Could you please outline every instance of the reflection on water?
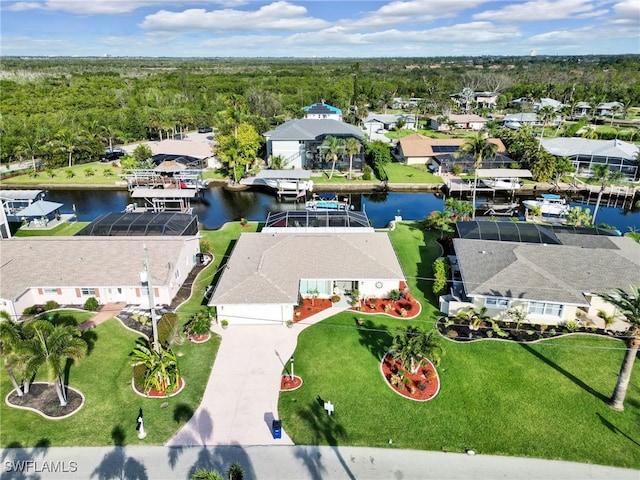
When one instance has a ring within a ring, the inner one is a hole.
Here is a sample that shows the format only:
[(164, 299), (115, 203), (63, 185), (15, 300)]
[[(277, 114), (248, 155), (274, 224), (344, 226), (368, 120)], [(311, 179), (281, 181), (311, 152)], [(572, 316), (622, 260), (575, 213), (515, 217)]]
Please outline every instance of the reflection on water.
[[(192, 204), (200, 222), (206, 229), (216, 229), (229, 221), (237, 221), (244, 217), (251, 221), (264, 221), (269, 213), (304, 208), (304, 202), (280, 201), (271, 193), (249, 190), (233, 192), (218, 186), (213, 186), (204, 192), (203, 200)], [(432, 193), (404, 193), (385, 192), (363, 194), (359, 193), (341, 194), (340, 197), (347, 196), (355, 210), (365, 210), (373, 226), (377, 228), (385, 227), (397, 214), (408, 220), (420, 220), (434, 210), (442, 210), (445, 200)], [(134, 203), (126, 191), (84, 190), (53, 190), (47, 193), (47, 200), (63, 203), (62, 213), (72, 213), (75, 205), (79, 221), (91, 221), (103, 213), (123, 211), (127, 204)], [(640, 232), (640, 210), (629, 211), (619, 208), (601, 206), (598, 215), (598, 222), (614, 225), (624, 233), (635, 228)], [(479, 196), (478, 203), (484, 201)], [(588, 206), (592, 211), (594, 206)]]

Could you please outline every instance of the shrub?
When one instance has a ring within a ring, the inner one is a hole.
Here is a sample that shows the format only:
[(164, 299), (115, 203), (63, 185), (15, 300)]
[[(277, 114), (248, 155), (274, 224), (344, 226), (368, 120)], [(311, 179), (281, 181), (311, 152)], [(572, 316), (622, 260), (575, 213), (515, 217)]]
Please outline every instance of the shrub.
[(384, 305), (384, 311), (387, 313), (389, 313), (393, 308), (391, 304), (388, 303)]
[(221, 321), (221, 325), (224, 329), (225, 328), (229, 325), (228, 320), (224, 319), (222, 320)]
[(452, 330), (448, 330), (446, 333), (448, 337), (455, 338), (458, 336), (458, 332), (454, 330), (450, 329)]
[(43, 311), (47, 311), (51, 310), (56, 309), (60, 306), (59, 305), (56, 301), (52, 300), (48, 300), (50, 301), (45, 302), (42, 307)]
[(408, 313), (407, 309), (403, 308), (400, 309), (400, 314), (402, 317), (406, 317), (408, 314)]
[(561, 325), (565, 328), (570, 332), (574, 332), (578, 327), (579, 326), (577, 322), (572, 320), (567, 320)]
[(340, 296), (336, 294), (333, 294), (331, 298), (332, 303), (336, 303), (340, 301)]
[(37, 308), (34, 304), (33, 306), (26, 307), (23, 311), (23, 315), (33, 315), (37, 313)]
[(389, 299), (393, 301), (396, 301), (400, 299), (401, 297), (401, 293), (398, 289), (394, 289), (389, 292)]
[(208, 310), (202, 308), (202, 310), (193, 315), (187, 323), (185, 327), (185, 332), (189, 335), (198, 335), (198, 336), (207, 334), (210, 330), (211, 326), (211, 319)]
[(463, 171), (463, 167), (460, 165), (454, 165), (452, 169), (452, 173), (457, 176), (461, 174)]
[(95, 311), (99, 308), (99, 303), (95, 297), (90, 297), (85, 301), (84, 305), (84, 309), (90, 311)]
[(372, 180), (373, 176), (373, 172), (372, 168), (368, 165), (365, 165), (363, 172), (363, 180), (368, 181)]
[(447, 283), (449, 276), (449, 263), (447, 259), (439, 258), (434, 261), (433, 266), (434, 278), (433, 289), (433, 293), (438, 296), (445, 292), (447, 287)]

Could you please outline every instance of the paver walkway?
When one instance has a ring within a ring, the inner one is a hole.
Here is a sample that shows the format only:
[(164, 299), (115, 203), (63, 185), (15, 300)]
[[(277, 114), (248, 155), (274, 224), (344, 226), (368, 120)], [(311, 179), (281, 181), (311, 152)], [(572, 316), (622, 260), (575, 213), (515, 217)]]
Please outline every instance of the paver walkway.
[(273, 419), (279, 418), (277, 409), (281, 375), (296, 347), (298, 334), (305, 328), (343, 310), (342, 308), (330, 308), (290, 328), (283, 325), (251, 326), (230, 326), (226, 329), (215, 326), (214, 331), (223, 337), (201, 404), (192, 417), (173, 438), (166, 443), (170, 446), (215, 445), (294, 445), (283, 427), (282, 439), (273, 439), (271, 429)]
[(109, 303), (105, 304), (95, 316), (89, 320), (79, 325), (80, 331), (84, 331), (94, 327), (99, 324), (109, 319), (118, 315), (127, 304), (124, 302), (117, 302), (113, 303)]

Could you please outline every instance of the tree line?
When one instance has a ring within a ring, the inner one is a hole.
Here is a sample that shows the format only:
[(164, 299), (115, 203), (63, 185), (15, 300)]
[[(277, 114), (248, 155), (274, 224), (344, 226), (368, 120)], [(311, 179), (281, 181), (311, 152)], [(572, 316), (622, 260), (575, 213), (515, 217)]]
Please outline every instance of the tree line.
[(450, 113), (457, 108), (449, 96), (466, 88), (499, 91), (499, 108), (505, 108), (509, 101), (523, 96), (529, 98), (551, 97), (566, 103), (577, 102), (621, 101), (626, 106), (640, 104), (640, 56), (589, 56), (585, 57), (512, 57), (353, 59), (140, 59), (3, 58), (0, 74), (0, 163), (28, 159), (48, 168), (95, 161), (103, 151), (119, 143), (173, 137), (201, 126), (217, 126), (223, 135), (245, 122), (259, 135), (285, 121), (303, 116), (302, 107), (322, 101), (342, 109), (346, 121), (357, 125), (372, 111), (386, 111), (397, 97), (421, 99), (411, 109), (417, 116)]

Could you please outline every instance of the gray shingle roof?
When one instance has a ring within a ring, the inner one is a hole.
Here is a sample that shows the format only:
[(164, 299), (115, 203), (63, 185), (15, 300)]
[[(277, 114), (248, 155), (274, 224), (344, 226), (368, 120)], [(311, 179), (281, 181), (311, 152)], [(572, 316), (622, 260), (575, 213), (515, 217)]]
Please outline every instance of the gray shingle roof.
[(264, 135), (271, 140), (281, 141), (296, 140), (320, 140), (323, 136), (331, 135), (341, 137), (355, 137), (361, 140), (363, 139), (363, 133), (361, 129), (347, 123), (331, 119), (297, 119), (283, 123), (273, 130), (265, 133)]
[(227, 265), (211, 299), (210, 305), (245, 303), (249, 304), (274, 303), (297, 304), (300, 279), (338, 279), (343, 280), (404, 279), (403, 273), (388, 236), (383, 233), (314, 234), (286, 234), (244, 233), (237, 242)]
[(185, 241), (198, 241), (193, 237), (29, 237), (4, 240), (0, 243), (0, 298), (10, 299), (31, 287), (80, 287), (84, 286), (99, 287), (136, 286), (140, 284), (139, 274), (143, 267), (144, 254), (143, 245), (147, 246), (152, 272), (152, 282), (156, 287), (166, 285), (172, 280), (181, 249)]
[[(586, 304), (583, 293), (590, 292), (595, 293), (606, 292), (616, 288), (626, 289), (631, 285), (640, 285), (640, 245), (629, 238), (599, 236), (593, 243), (593, 248), (579, 245), (550, 245), (462, 239), (454, 239), (454, 245), (464, 284), (468, 295), (508, 297), (561, 303)], [(607, 243), (606, 248), (599, 247), (603, 242)]]

